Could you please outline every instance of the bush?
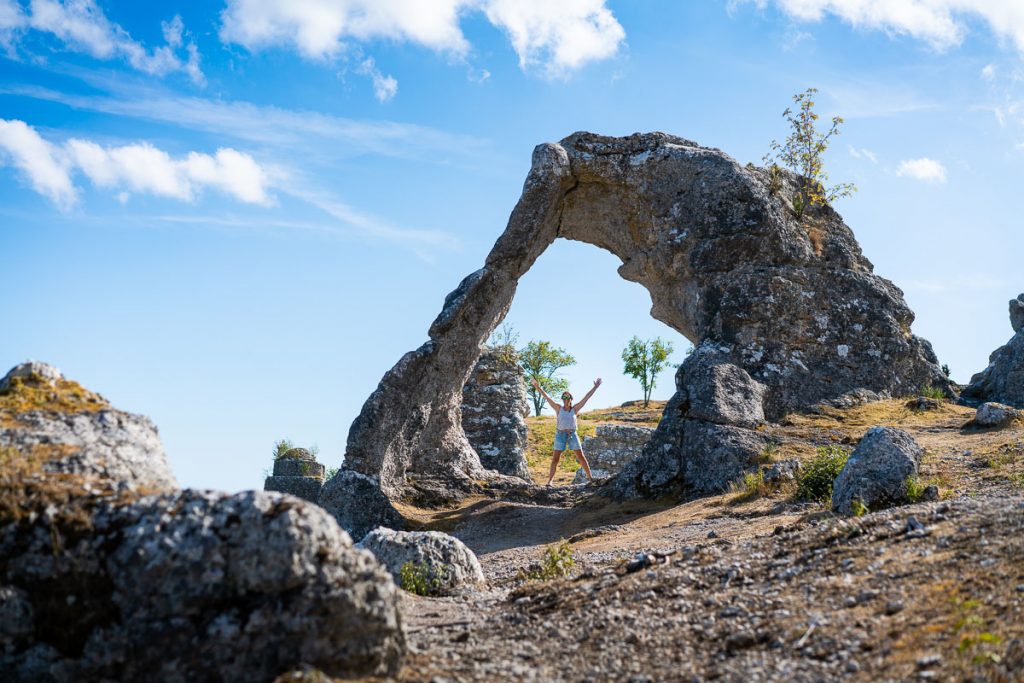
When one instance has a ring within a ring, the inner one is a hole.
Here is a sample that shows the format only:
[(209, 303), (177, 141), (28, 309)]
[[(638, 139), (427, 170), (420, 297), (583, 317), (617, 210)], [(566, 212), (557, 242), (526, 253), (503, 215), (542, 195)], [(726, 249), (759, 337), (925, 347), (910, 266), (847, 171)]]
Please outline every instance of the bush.
[(275, 460), (279, 459), (284, 456), (285, 453), (294, 447), (294, 444), (288, 439), (281, 439), (274, 443), (273, 454)]
[(415, 563), (408, 561), (400, 569), (400, 585), (402, 589), (417, 595), (426, 596), (440, 594), (443, 583), (442, 578), (428, 562)]
[(931, 399), (942, 400), (946, 399), (946, 395), (943, 389), (929, 385), (921, 386), (920, 395)]
[(539, 564), (530, 568), (527, 572), (520, 572), (520, 578), (539, 581), (544, 581), (565, 576), (570, 573), (575, 564), (570, 545), (567, 541), (561, 540), (560, 542), (547, 548)]
[(915, 477), (912, 475), (907, 478), (906, 482), (907, 498), (912, 502), (918, 502), (924, 499), (927, 485), (921, 482)]
[(831, 498), (834, 481), (844, 467), (849, 456), (849, 451), (837, 445), (819, 446), (816, 455), (798, 476), (797, 498), (818, 502), (825, 502)]

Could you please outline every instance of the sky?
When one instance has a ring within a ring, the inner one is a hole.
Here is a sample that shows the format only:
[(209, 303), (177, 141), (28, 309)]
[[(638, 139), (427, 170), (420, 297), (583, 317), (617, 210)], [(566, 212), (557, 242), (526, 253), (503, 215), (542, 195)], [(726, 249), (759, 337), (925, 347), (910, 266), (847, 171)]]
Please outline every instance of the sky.
[[(534, 145), (584, 130), (612, 135), (661, 130), (721, 149), (741, 162), (760, 162), (771, 140), (787, 135), (783, 111), (796, 93), (816, 86), (818, 113), (845, 119), (824, 160), (834, 182), (854, 182), (860, 191), (835, 203), (878, 273), (899, 285), (917, 316), (912, 331), (928, 339), (960, 383), (986, 366), (988, 354), (1011, 336), (1006, 302), (1024, 289), (1020, 265), (1024, 244), (1018, 201), (1024, 177), (1024, 4), (1018, 0), (303, 0), (232, 0), (147, 3), (92, 0), (0, 0), (0, 312), (0, 364), (7, 368), (29, 358), (50, 362), (120, 408), (152, 417), (182, 486), (236, 490), (260, 487), (277, 438), (317, 447), (322, 463), (340, 465), (350, 424), (383, 375), (405, 352), (420, 346), (447, 293), (482, 264), (520, 194)], [(520, 340), (548, 339), (578, 359), (565, 373), (577, 395), (603, 377), (591, 407), (609, 406), (640, 397), (640, 384), (622, 374), (621, 350), (631, 336), (670, 340), (679, 363), (690, 342), (650, 316), (647, 291), (616, 276), (617, 258), (592, 246), (559, 239), (522, 279), (507, 319)], [(671, 367), (659, 376), (653, 398), (666, 399), (674, 390)]]

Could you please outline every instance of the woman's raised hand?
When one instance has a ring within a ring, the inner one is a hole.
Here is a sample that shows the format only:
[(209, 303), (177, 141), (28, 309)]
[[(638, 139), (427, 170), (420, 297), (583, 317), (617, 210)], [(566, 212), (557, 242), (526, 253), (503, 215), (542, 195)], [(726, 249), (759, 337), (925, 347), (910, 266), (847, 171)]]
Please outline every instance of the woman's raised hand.
[(597, 378), (594, 383), (594, 387), (596, 388), (600, 386), (602, 382), (602, 380), (601, 378)]

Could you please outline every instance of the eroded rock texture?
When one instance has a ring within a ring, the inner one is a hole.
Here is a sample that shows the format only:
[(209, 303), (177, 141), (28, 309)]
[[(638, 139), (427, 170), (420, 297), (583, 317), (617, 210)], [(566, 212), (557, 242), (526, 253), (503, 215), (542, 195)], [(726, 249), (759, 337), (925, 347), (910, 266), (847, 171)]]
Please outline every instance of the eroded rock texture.
[(292, 448), (275, 460), (272, 475), (265, 479), (264, 490), (291, 494), (311, 502), (317, 502), (324, 484), (325, 466), (317, 462), (314, 455), (304, 448)]
[(487, 337), (509, 309), (518, 280), (557, 236), (582, 241), (610, 251), (623, 261), (618, 274), (649, 289), (653, 315), (710, 353), (690, 356), (679, 372), (686, 379), (708, 371), (714, 394), (694, 398), (676, 393), (643, 457), (634, 462), (630, 488), (641, 493), (692, 482), (704, 488), (720, 486), (687, 460), (697, 452), (687, 442), (716, 443), (731, 464), (720, 473), (724, 476), (747, 462), (760, 443), (749, 425), (859, 389), (904, 394), (924, 384), (949, 388), (929, 344), (909, 332), (914, 317), (894, 284), (873, 274), (851, 231), (830, 207), (815, 209), (796, 220), (789, 204), (796, 179), (786, 175), (775, 188), (764, 170), (742, 166), (721, 151), (658, 132), (614, 138), (579, 132), (558, 143), (537, 146), (521, 198), (481, 269), (467, 276), (446, 299), (424, 345), (404, 356), (385, 376), (350, 429), (345, 466), (380, 478), (381, 487), (392, 497), (417, 486), (419, 480), (441, 479), (464, 487), (486, 474), (462, 429), (459, 406), (462, 389)]
[[(584, 438), (582, 445), (594, 479), (608, 478), (618, 473), (630, 462), (639, 456), (654, 432), (652, 428), (632, 425), (601, 424), (596, 427), (595, 435)], [(572, 483), (577, 484), (587, 483), (586, 476), (581, 466)]]
[(530, 482), (531, 478), (526, 458), (527, 440), (527, 427), (525, 419), (530, 413), (524, 371), (515, 359), (507, 356), (502, 350), (488, 347), (481, 355), (464, 387), (461, 408), (463, 429), (470, 444), (478, 455), (483, 467)]
[(1015, 335), (1005, 345), (997, 349), (990, 355), (989, 364), (986, 369), (972, 377), (969, 385), (964, 390), (962, 396), (969, 401), (980, 402), (997, 402), (1024, 409), (1024, 293), (1009, 301), (1010, 322)]

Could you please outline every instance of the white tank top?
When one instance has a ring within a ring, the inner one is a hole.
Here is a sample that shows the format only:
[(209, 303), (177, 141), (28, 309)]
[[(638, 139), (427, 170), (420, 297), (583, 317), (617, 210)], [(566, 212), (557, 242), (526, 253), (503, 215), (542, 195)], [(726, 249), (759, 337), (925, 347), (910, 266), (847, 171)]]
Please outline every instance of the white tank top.
[(563, 431), (575, 431), (577, 428), (577, 423), (576, 414), (574, 409), (565, 410), (564, 408), (559, 407), (557, 419), (557, 429)]

